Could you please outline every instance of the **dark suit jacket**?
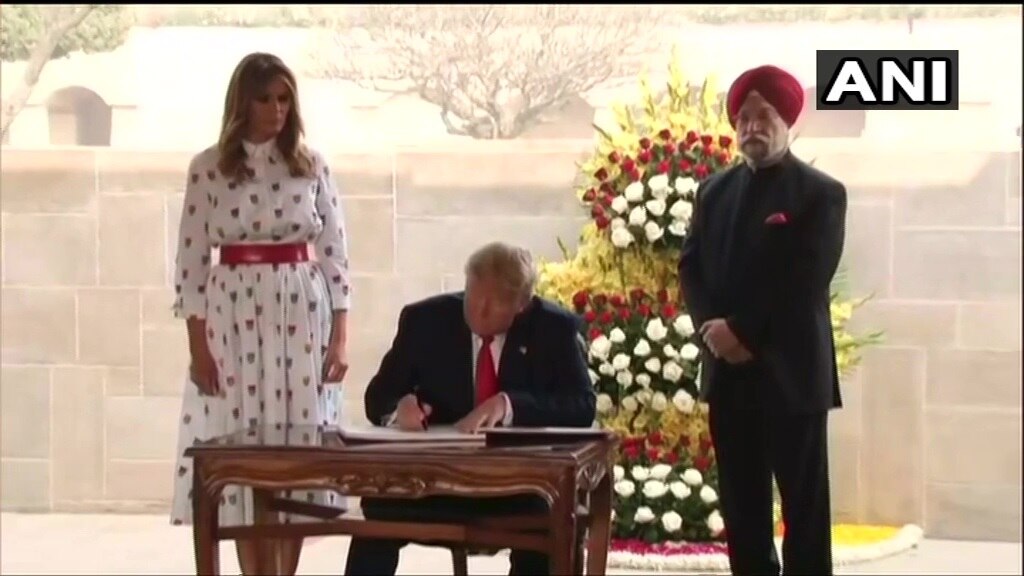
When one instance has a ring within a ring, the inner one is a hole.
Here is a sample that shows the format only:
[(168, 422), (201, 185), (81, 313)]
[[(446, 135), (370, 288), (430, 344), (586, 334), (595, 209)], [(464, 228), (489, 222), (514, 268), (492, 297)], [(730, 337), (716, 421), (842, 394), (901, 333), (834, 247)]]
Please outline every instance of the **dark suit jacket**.
[[(408, 305), (401, 312), (396, 336), (365, 392), (365, 408), (368, 419), (379, 426), (396, 409), (398, 400), (416, 390), (422, 401), (433, 406), (429, 424), (454, 424), (474, 408), (475, 385), (472, 364), (472, 335), (464, 319), (462, 292), (436, 296)], [(595, 417), (595, 396), (580, 341), (580, 319), (552, 303), (535, 297), (507, 332), (499, 364), (499, 387), (511, 400), (514, 426), (545, 426), (588, 427)]]
[[(698, 189), (690, 230), (684, 242), (680, 262), (680, 276), (685, 303), (697, 328), (711, 318), (725, 318), (737, 337), (756, 358), (745, 367), (732, 366), (705, 353), (702, 371), (702, 397), (714, 401), (717, 389), (729, 387), (729, 382), (753, 371), (773, 404), (791, 412), (814, 412), (842, 406), (830, 313), (830, 285), (844, 246), (846, 205), (846, 189), (841, 183), (788, 153), (778, 165), (755, 172), (743, 163), (706, 179)], [(785, 223), (767, 222), (775, 213), (784, 215)]]

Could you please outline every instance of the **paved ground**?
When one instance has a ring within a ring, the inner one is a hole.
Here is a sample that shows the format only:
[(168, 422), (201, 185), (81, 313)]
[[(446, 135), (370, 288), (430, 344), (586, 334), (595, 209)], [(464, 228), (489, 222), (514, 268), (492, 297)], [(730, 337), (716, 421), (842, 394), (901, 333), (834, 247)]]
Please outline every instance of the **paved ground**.
[[(21, 514), (0, 514), (0, 574), (194, 574), (189, 529), (169, 526), (164, 516)], [(889, 559), (847, 567), (839, 574), (1022, 574), (1021, 544), (936, 541), (924, 541), (919, 549)], [(348, 540), (340, 537), (315, 541), (306, 545), (299, 567), (299, 574), (341, 574)], [(399, 574), (451, 574), (450, 558), (444, 550), (409, 546), (402, 554)], [(507, 558), (500, 556), (493, 558), (471, 558), (470, 574), (506, 574)], [(239, 574), (233, 550), (225, 545), (222, 552), (222, 574)], [(631, 574), (611, 570), (610, 574)]]

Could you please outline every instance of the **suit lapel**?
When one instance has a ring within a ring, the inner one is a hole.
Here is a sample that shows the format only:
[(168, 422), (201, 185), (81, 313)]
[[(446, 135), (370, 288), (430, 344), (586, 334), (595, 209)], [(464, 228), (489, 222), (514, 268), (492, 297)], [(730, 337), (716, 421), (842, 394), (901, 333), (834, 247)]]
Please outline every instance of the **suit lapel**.
[(475, 403), (475, 376), (473, 366), (473, 344), (472, 334), (460, 310), (455, 328), (452, 332), (456, 340), (455, 345), (455, 357), (454, 368), (457, 372), (457, 377), (454, 384), (457, 388), (454, 395), (461, 402), (466, 401), (466, 414)]

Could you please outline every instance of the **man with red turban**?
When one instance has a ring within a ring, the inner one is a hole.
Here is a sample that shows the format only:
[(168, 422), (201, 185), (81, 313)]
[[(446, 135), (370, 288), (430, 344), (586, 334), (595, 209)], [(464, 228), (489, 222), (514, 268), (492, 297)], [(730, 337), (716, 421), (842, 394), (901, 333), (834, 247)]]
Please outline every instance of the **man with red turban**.
[[(745, 162), (708, 178), (698, 187), (690, 229), (684, 241), (680, 263), (681, 288), (688, 309), (702, 336), (701, 396), (710, 406), (709, 422), (718, 465), (720, 502), (726, 527), (731, 571), (735, 575), (832, 574), (830, 497), (826, 432), (828, 411), (842, 406), (830, 313), (830, 284), (843, 251), (847, 192), (841, 183), (795, 157), (789, 149), (791, 129), (804, 106), (803, 91), (795, 77), (775, 66), (762, 66), (743, 73), (730, 87), (726, 106)], [(781, 569), (773, 541), (772, 476), (779, 486), (785, 527)]]

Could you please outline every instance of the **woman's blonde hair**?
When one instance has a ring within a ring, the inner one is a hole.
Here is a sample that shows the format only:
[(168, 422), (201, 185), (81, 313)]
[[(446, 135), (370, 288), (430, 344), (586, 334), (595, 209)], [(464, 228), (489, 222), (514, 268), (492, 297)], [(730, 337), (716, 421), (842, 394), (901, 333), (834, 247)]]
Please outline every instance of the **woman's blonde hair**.
[(524, 304), (532, 297), (538, 275), (534, 267), (531, 253), (526, 249), (499, 242), (492, 242), (478, 249), (467, 260), (464, 271), (466, 277), (485, 278), (496, 281), (506, 296), (516, 300), (518, 304)]
[(302, 139), (304, 129), (299, 107), (296, 79), (293, 73), (277, 56), (266, 53), (253, 53), (244, 57), (235, 68), (226, 93), (222, 125), (218, 146), (219, 156), (218, 169), (226, 177), (238, 183), (252, 177), (252, 169), (246, 163), (247, 154), (242, 141), (248, 135), (249, 113), (252, 102), (264, 93), (272, 80), (280, 78), (287, 86), (292, 97), (284, 126), (275, 140), (292, 177), (312, 177), (314, 170), (314, 162)]

